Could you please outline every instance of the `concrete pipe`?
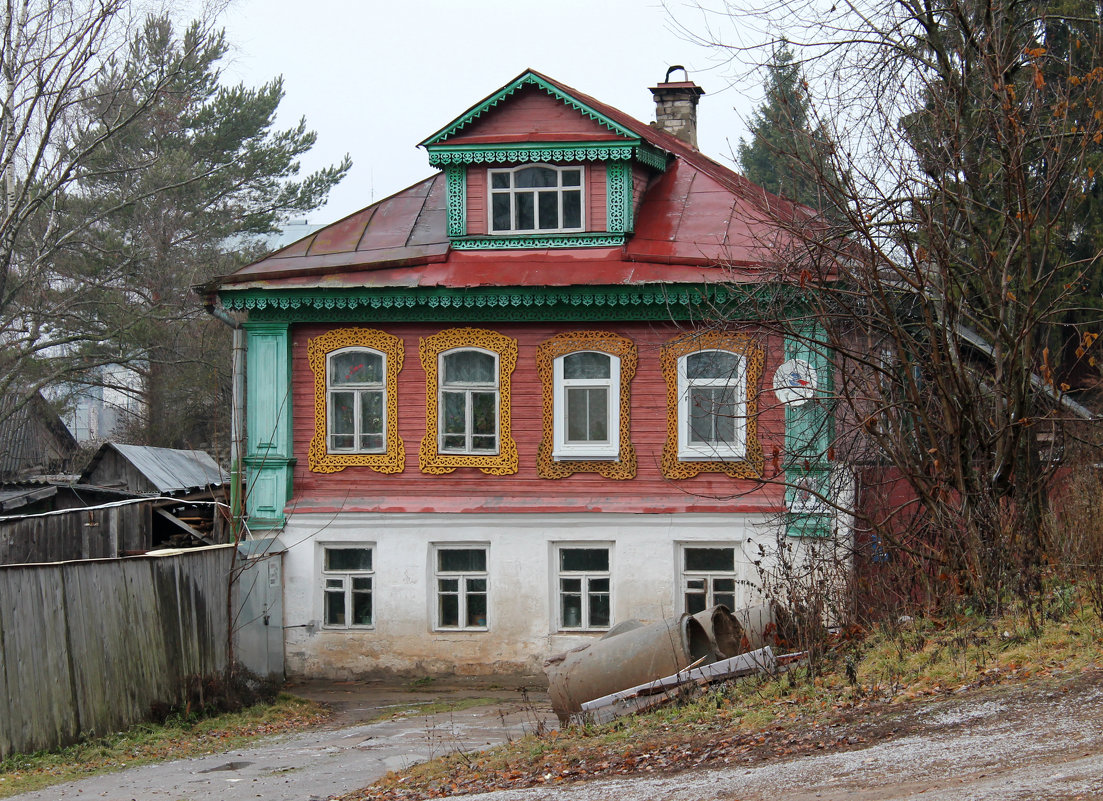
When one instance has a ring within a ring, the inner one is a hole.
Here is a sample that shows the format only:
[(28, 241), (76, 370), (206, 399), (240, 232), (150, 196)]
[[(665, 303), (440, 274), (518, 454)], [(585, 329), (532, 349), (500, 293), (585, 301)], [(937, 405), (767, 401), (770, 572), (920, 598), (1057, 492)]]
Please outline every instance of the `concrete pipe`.
[(544, 665), (549, 681), (549, 693), (553, 708), (562, 723), (568, 722), (571, 715), (579, 713), (583, 702), (674, 674), (700, 659), (706, 664), (716, 660), (717, 655), (703, 626), (689, 614), (625, 630), (613, 636), (594, 641), (585, 647), (549, 658)]

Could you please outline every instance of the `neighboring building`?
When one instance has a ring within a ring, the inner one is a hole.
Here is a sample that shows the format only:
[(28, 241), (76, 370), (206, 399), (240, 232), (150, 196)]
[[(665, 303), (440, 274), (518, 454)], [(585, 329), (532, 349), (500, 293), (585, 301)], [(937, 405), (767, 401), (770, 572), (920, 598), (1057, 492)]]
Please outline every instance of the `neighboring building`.
[[(585, 642), (628, 618), (655, 619), (717, 603), (739, 606), (758, 600), (759, 567), (769, 564), (780, 531), (796, 546), (837, 527), (813, 493), (786, 491), (781, 482), (822, 490), (828, 470), (821, 403), (782, 405), (771, 388), (793, 377), (797, 402), (831, 383), (822, 356), (771, 334), (753, 320), (710, 326), (717, 309), (739, 309), (734, 283), (759, 281), (780, 234), (765, 222), (764, 204), (800, 212), (695, 150), (697, 87), (687, 80), (654, 87), (659, 119), (655, 128), (534, 71), (527, 71), (421, 142), (438, 174), (321, 230), (223, 279), (217, 290), (222, 307), (247, 316), (247, 510), (253, 536), (277, 536), (285, 550), (286, 665), (290, 674), (341, 676), (383, 671), (488, 672), (536, 668), (544, 656)], [(798, 475), (784, 475), (785, 454), (805, 453)]]
[(65, 561), (134, 555), (165, 547), (182, 548), (225, 543), (228, 539), (226, 492), (228, 477), (208, 454), (200, 451), (105, 443), (99, 448), (78, 480), (52, 483), (0, 485), (0, 564)]
[(0, 398), (0, 481), (19, 481), (68, 472), (80, 449), (78, 444), (57, 413), (38, 391), (24, 402), (20, 393), (14, 392)]

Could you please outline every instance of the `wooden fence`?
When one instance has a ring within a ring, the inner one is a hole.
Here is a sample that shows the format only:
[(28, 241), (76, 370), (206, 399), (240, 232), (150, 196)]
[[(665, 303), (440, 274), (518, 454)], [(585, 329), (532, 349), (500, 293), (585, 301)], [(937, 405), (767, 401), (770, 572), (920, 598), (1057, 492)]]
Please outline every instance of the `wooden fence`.
[(50, 564), (0, 566), (0, 757), (70, 744), (82, 736), (112, 732), (149, 718), (152, 706), (181, 703), (189, 679), (215, 675), (227, 667), (227, 595), (233, 555), (232, 546), (214, 546), (167, 555)]

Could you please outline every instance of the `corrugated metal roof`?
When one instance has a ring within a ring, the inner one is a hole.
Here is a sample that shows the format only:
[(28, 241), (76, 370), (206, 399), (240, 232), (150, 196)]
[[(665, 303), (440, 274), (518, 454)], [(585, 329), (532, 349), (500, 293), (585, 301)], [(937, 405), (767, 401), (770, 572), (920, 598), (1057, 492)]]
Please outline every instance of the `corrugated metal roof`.
[[(106, 443), (101, 449), (101, 454), (108, 448), (113, 448), (162, 493), (171, 493), (225, 484), (229, 477), (206, 452), (198, 450), (184, 450), (113, 443)], [(98, 461), (99, 453), (82, 475), (82, 481), (86, 480)]]

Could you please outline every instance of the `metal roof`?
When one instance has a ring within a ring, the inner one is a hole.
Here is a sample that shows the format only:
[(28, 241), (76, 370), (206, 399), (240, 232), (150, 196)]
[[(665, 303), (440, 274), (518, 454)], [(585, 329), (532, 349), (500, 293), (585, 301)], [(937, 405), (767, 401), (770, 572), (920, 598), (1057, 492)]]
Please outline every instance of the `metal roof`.
[(198, 450), (184, 450), (113, 443), (104, 443), (81, 477), (81, 481), (87, 481), (107, 449), (114, 449), (163, 494), (199, 489), (225, 484), (229, 477), (206, 452)]
[[(361, 210), (220, 280), (223, 289), (312, 287), (507, 286), (590, 285), (731, 281), (733, 276), (720, 266), (737, 268), (741, 280), (755, 280), (751, 274), (764, 265), (784, 246), (784, 233), (777, 219), (798, 219), (814, 212), (766, 191), (669, 134), (534, 71), (528, 71), (566, 96), (570, 96), (650, 145), (668, 154), (668, 168), (651, 179), (638, 206), (634, 230), (623, 247), (507, 250), (451, 250), (446, 224), (446, 181), (440, 173)], [(519, 272), (519, 260), (528, 266)]]

